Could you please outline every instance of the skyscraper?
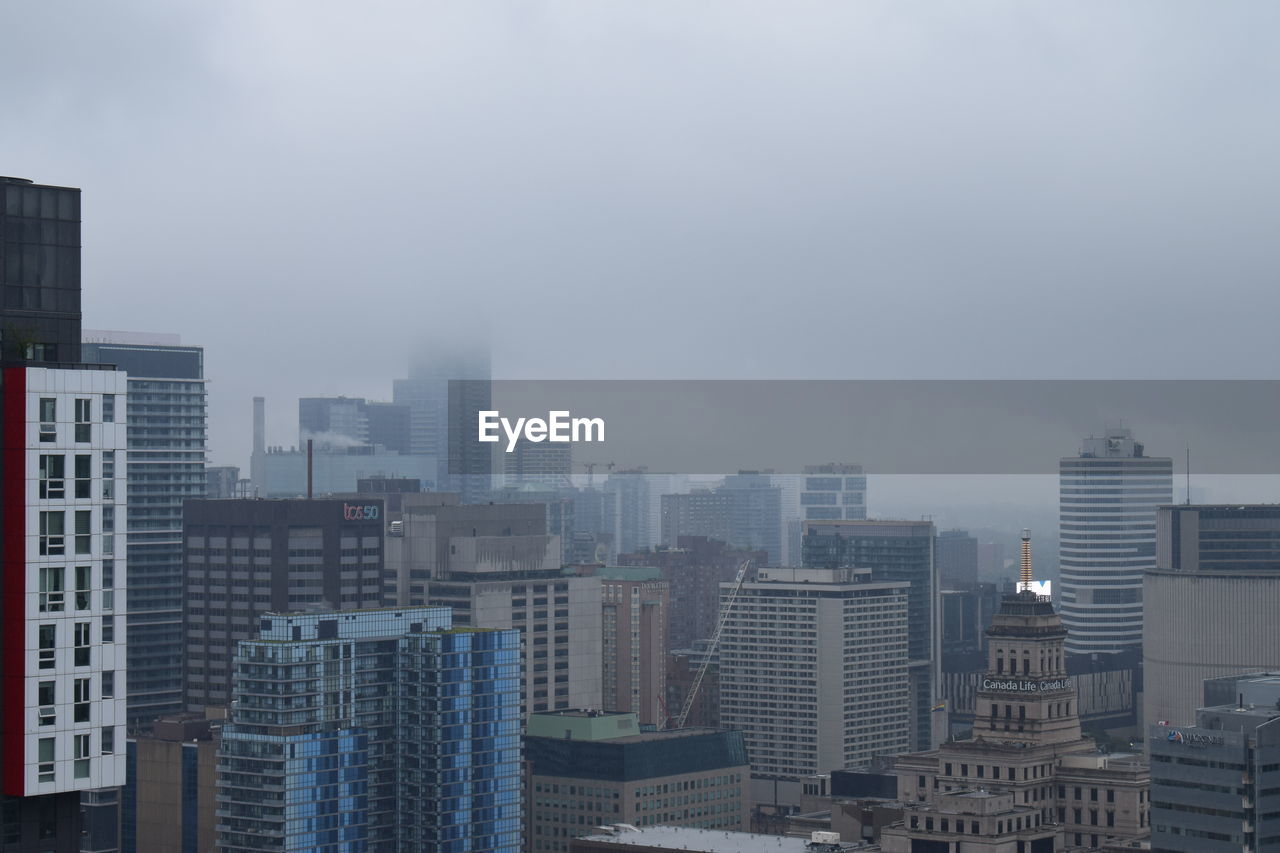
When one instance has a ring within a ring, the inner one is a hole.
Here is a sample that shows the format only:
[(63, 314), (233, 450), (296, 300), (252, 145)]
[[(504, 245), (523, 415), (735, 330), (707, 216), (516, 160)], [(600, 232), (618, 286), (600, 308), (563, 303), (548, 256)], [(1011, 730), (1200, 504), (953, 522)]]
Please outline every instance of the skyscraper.
[(439, 467), (437, 481), (441, 489), (461, 493), (463, 503), (476, 503), (486, 500), (493, 485), (492, 445), (477, 441), (478, 412), (492, 408), (491, 372), (489, 354), (486, 348), (471, 346), (420, 353), (410, 366), (409, 376), (393, 382), (393, 402), (409, 407), (409, 450), (416, 455), (428, 455), (438, 460)]
[(1144, 588), (1145, 617), (1143, 625), (1144, 721), (1148, 724), (1161, 720), (1177, 725), (1192, 725), (1198, 708), (1203, 707), (1202, 684), (1207, 679), (1280, 666), (1280, 509), (1280, 505), (1235, 505), (1178, 505), (1158, 508), (1156, 568), (1146, 573)]
[(206, 497), (206, 395), (202, 347), (180, 346), (177, 336), (151, 336), (86, 330), (82, 356), (88, 362), (114, 365), (128, 373), (128, 459), (126, 470), (129, 505), (127, 520), (129, 609), (126, 615), (129, 659), (128, 712), (130, 721), (145, 725), (155, 718), (182, 710), (183, 678), (183, 501)]
[(926, 749), (933, 740), (931, 710), (935, 701), (935, 689), (940, 677), (941, 652), (938, 625), (938, 581), (935, 554), (935, 527), (930, 521), (909, 521), (846, 520), (842, 521), (805, 521), (802, 553), (804, 566), (819, 568), (852, 567), (870, 569), (877, 581), (908, 582), (909, 668), (914, 716), (911, 749)]
[(938, 537), (937, 548), (937, 558), (941, 588), (951, 590), (967, 590), (976, 587), (978, 580), (978, 544), (977, 539), (969, 535), (967, 531), (958, 529), (941, 532)]
[(652, 546), (651, 514), (650, 509), (651, 497), (650, 482), (645, 468), (612, 471), (603, 485), (603, 491), (614, 496), (616, 534), (614, 538), (616, 553), (628, 553)]
[(595, 572), (602, 582), (603, 628), (603, 699), (605, 710), (635, 712), (641, 723), (662, 726), (665, 721), (667, 638), (669, 611), (669, 588), (659, 569), (647, 567), (602, 567)]
[(382, 603), (384, 555), (383, 500), (361, 496), (358, 500), (197, 500), (186, 503), (184, 522), (184, 560), (186, 611), (184, 704), (192, 711), (226, 706), (231, 699), (232, 676), (231, 665), (238, 641), (253, 638), (262, 612), (321, 608), (343, 610), (377, 607)]
[[(744, 584), (728, 616), (720, 642), (720, 724), (744, 732), (753, 772), (793, 779), (867, 763), (873, 756), (898, 754), (910, 748), (913, 717), (908, 679), (908, 592), (906, 583), (872, 581), (871, 572), (838, 567), (834, 569), (760, 569), (755, 580)], [(732, 583), (721, 586), (727, 597)]]
[(235, 702), (229, 723), (223, 727), (220, 751), (218, 842), (223, 853), (261, 853), (285, 850), (451, 853), (477, 850), (517, 853), (521, 850), (519, 631), (452, 628), (446, 608), (404, 608), (335, 613), (270, 613), (261, 619), (258, 639), (241, 642), (236, 659)]
[(1111, 653), (1142, 646), (1142, 598), (1143, 572), (1155, 568), (1156, 532), (1156, 507), (1172, 503), (1172, 460), (1168, 457), (1148, 457), (1129, 429), (1108, 427), (1102, 436), (1085, 439), (1079, 456), (1060, 459), (1060, 528), (1061, 618), (1069, 633), (1066, 645), (1067, 653)]
[(125, 783), (125, 659), (123, 627), (117, 630), (116, 613), (126, 608), (124, 547), (117, 547), (117, 521), (123, 524), (127, 505), (124, 484), (126, 384), (124, 373), (80, 362), (80, 190), (0, 177), (0, 486), (5, 512), (0, 528), (0, 622), (0, 850), (36, 853), (78, 851), (81, 843), (80, 792)]
[(410, 410), (407, 405), (390, 403), (369, 402), (362, 398), (332, 397), (299, 398), (299, 448), (304, 449), (309, 438), (315, 447), (337, 449), (365, 445), (379, 445), (387, 450), (409, 454), (410, 434)]

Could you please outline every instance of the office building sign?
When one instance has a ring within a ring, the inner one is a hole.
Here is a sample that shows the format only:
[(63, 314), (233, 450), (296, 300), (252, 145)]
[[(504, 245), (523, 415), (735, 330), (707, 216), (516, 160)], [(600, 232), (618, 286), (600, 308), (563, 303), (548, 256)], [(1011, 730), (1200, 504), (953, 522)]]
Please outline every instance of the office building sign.
[(344, 520), (375, 520), (379, 518), (380, 514), (380, 507), (377, 505), (354, 505), (343, 503), (343, 516)]
[(1073, 678), (1061, 678), (1044, 680), (1000, 679), (987, 677), (982, 680), (982, 690), (1027, 694), (1041, 694), (1072, 690), (1075, 686)]
[(1166, 739), (1170, 742), (1191, 746), (1203, 747), (1208, 746), (1225, 746), (1225, 739), (1219, 735), (1208, 735), (1200, 733), (1171, 729), (1167, 734)]

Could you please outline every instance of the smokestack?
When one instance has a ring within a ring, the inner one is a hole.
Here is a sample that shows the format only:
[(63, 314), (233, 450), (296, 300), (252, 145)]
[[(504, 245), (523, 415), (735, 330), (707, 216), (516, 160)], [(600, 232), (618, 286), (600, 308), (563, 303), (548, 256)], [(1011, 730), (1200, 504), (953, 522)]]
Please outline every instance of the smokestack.
[(265, 453), (265, 397), (255, 396), (253, 400), (253, 453)]
[(265, 433), (265, 397), (255, 396), (253, 400), (253, 448), (250, 463), (250, 479), (255, 498), (265, 494), (265, 462), (266, 456)]

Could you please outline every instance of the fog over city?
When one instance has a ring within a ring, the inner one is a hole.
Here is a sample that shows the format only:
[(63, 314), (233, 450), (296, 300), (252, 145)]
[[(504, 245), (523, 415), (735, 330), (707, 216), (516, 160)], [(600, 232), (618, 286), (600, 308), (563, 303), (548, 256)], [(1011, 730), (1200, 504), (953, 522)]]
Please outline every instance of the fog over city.
[(1205, 378), (1269, 376), (1274, 366), (1280, 131), (1274, 104), (1280, 65), (1273, 41), (1280, 14), (1274, 3), (1153, 3), (1045, 5), (991, 3), (255, 3), (46, 3), (7, 7), (0, 63), (0, 173), (83, 188), (85, 327), (166, 332), (206, 349), (212, 463), (247, 463), (251, 396), (265, 395), (271, 443), (295, 441), (297, 396), (342, 394), (386, 399), (418, 342), (487, 335), (496, 378)]

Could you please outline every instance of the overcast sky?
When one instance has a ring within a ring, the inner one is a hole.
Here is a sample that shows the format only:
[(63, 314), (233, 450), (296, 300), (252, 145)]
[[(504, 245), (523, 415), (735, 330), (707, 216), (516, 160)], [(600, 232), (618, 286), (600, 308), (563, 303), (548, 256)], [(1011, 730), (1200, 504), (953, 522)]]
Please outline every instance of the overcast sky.
[(387, 399), (414, 341), (482, 329), (492, 337), (497, 377), (1131, 377), (1274, 377), (1279, 299), (1280, 3), (1138, 2), (581, 2), (24, 2), (0, 6), (0, 173), (83, 188), (84, 317), (87, 328), (172, 332), (207, 349), (213, 463), (247, 464), (251, 395), (268, 396), (271, 443), (295, 442), (297, 396), (338, 393)]

